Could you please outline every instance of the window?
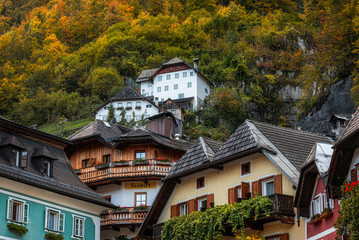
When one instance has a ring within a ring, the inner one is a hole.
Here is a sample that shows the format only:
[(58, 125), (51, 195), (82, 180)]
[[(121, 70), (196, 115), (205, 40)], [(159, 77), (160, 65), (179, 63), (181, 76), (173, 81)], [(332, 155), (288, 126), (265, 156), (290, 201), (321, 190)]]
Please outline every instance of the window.
[(162, 76), (158, 76), (158, 81), (162, 81)]
[(205, 89), (205, 93), (208, 93), (208, 89), (206, 87)]
[(175, 77), (176, 79), (179, 78), (179, 73), (175, 73)]
[(180, 93), (182, 94), (178, 94), (178, 98), (180, 99), (184, 98), (184, 93)]
[(135, 154), (135, 159), (145, 159), (146, 157), (145, 151), (136, 151)]
[(161, 92), (161, 87), (157, 87), (157, 92)]
[(174, 90), (178, 89), (178, 84), (174, 84)]
[(242, 199), (242, 195), (241, 186), (237, 187), (237, 199)]
[(272, 178), (265, 180), (262, 181), (262, 196), (266, 196), (274, 194), (274, 179)]
[(176, 115), (176, 110), (172, 110), (171, 113), (174, 115)]
[(164, 91), (168, 91), (169, 89), (168, 85), (167, 87), (166, 85), (164, 88)]
[(167, 80), (170, 80), (171, 79), (171, 75), (169, 74), (167, 74), (166, 77)]
[(83, 238), (84, 236), (84, 225), (85, 219), (81, 217), (75, 216), (73, 218), (73, 235), (74, 237), (78, 237)]
[(146, 92), (145, 96), (149, 96), (149, 92)]
[(152, 83), (150, 82), (148, 82), (148, 87), (152, 87)]
[(145, 94), (145, 89), (142, 89), (142, 94)]
[(193, 76), (195, 74), (192, 72), (190, 72), (190, 76)]
[(136, 102), (136, 107), (141, 107), (141, 102)]
[(126, 121), (128, 121), (128, 122), (132, 120), (132, 115), (126, 115)]
[(59, 211), (47, 208), (46, 210), (45, 223), (45, 228), (50, 231), (59, 232), (63, 232), (64, 230), (65, 215)]
[(109, 153), (108, 155), (104, 155), (103, 158), (103, 163), (110, 163), (111, 161), (111, 156)]
[(183, 77), (187, 77), (187, 72), (183, 72)]
[(147, 194), (145, 193), (135, 193), (135, 206), (146, 205), (147, 201)]
[(27, 204), (23, 201), (17, 200), (10, 198), (9, 200), (8, 198), (7, 213), (7, 220), (13, 221), (21, 223), (28, 223), (28, 219), (29, 205)]
[(197, 179), (197, 182), (196, 189), (200, 189), (205, 187), (205, 177), (201, 177)]
[(312, 215), (321, 214), (323, 210), (323, 203), (324, 201), (323, 196), (324, 195), (320, 194), (319, 195), (315, 197), (312, 201)]
[(104, 106), (104, 110), (109, 110), (110, 107), (106, 106), (105, 108)]
[(132, 102), (127, 102), (127, 107), (132, 107)]
[(181, 204), (180, 207), (180, 216), (184, 215), (188, 215), (188, 206), (186, 202), (185, 204)]
[(123, 104), (122, 103), (118, 103), (117, 106), (119, 108), (123, 108)]
[(51, 166), (52, 168), (51, 164), (51, 160), (45, 159), (43, 162), (44, 166), (43, 164), (44, 168), (43, 169), (43, 174), (49, 177), (51, 177), (51, 173), (52, 171)]
[(137, 115), (135, 116), (136, 120), (137, 121), (141, 120), (141, 115)]
[(150, 104), (146, 105), (146, 108), (152, 108), (152, 106), (153, 105)]
[(205, 211), (207, 208), (207, 197), (202, 198), (198, 199), (197, 203), (198, 205), (198, 211)]
[(191, 88), (192, 86), (192, 82), (188, 82), (187, 85), (188, 88)]
[(246, 162), (248, 163), (241, 164), (241, 173), (242, 177), (244, 175), (250, 174), (251, 173), (251, 169), (250, 162)]
[(151, 96), (153, 96), (153, 92), (151, 92)]

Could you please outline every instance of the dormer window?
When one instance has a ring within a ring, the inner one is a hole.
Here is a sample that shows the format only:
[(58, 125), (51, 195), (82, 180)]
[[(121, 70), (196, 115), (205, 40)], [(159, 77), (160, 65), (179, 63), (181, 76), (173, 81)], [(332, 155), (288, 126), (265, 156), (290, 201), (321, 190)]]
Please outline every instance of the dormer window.
[(40, 172), (45, 176), (49, 177), (53, 177), (53, 162), (58, 158), (46, 147), (42, 147), (40, 148), (36, 148), (32, 156), (34, 162)]
[(51, 166), (52, 168), (51, 163), (51, 161), (46, 159), (45, 159), (43, 163), (44, 163), (43, 174), (49, 177), (51, 177)]
[(11, 148), (11, 156), (10, 163), (15, 166), (20, 167), (26, 167), (27, 165), (27, 151), (21, 151), (15, 148)]

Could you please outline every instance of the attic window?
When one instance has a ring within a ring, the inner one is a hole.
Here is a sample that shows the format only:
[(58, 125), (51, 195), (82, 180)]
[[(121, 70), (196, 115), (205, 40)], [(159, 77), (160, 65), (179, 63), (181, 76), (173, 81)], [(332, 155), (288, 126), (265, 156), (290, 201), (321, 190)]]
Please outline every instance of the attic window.
[(27, 151), (21, 151), (15, 148), (11, 148), (11, 156), (10, 163), (15, 166), (20, 167), (26, 167), (27, 163), (27, 158), (28, 154)]
[(205, 177), (201, 177), (197, 179), (197, 182), (196, 189), (200, 189), (205, 187)]
[(44, 161), (43, 174), (49, 177), (51, 177), (52, 167), (51, 160), (47, 159), (44, 159)]
[(104, 110), (109, 110), (110, 107), (106, 106), (105, 108), (104, 106)]

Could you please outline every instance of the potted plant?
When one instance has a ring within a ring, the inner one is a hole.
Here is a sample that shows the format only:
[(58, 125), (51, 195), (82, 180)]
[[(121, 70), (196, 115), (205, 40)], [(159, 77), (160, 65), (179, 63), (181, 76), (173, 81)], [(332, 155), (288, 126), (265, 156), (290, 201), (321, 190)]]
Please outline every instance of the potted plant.
[(125, 110), (132, 110), (132, 107), (126, 107)]
[(117, 107), (116, 110), (123, 110), (125, 108), (121, 107)]
[(135, 159), (134, 164), (137, 165), (144, 165), (149, 164), (149, 161), (148, 160), (139, 158), (140, 159)]
[(331, 208), (325, 208), (322, 213), (321, 216), (322, 219), (324, 219), (329, 217), (333, 215), (333, 212)]
[(118, 212), (116, 213), (121, 212), (129, 212), (129, 209), (126, 207), (122, 207), (118, 206), (114, 211), (115, 213)]
[(28, 231), (28, 230), (25, 226), (13, 223), (8, 223), (7, 226), (10, 231), (13, 232), (18, 235), (23, 235), (27, 233)]
[(135, 108), (136, 110), (140, 110), (141, 108), (141, 106), (136, 106)]
[(147, 205), (143, 204), (142, 204), (138, 206), (135, 206), (134, 209), (136, 211), (147, 211), (148, 209)]
[(64, 238), (62, 235), (54, 233), (46, 233), (45, 236), (46, 240), (63, 240)]
[(309, 223), (313, 225), (318, 223), (322, 221), (322, 219), (320, 214), (316, 214), (314, 215), (313, 215), (310, 222)]
[(167, 157), (163, 157), (163, 158), (156, 159), (156, 161), (158, 164), (165, 165), (170, 165), (174, 162), (172, 160)]
[(109, 167), (109, 163), (105, 163), (101, 162), (95, 165), (96, 170), (97, 169), (104, 169)]
[(128, 166), (129, 165), (128, 161), (124, 160), (120, 160), (118, 161), (113, 161), (113, 166)]
[(81, 173), (81, 169), (77, 169), (73, 168), (73, 170), (76, 174), (80, 174)]

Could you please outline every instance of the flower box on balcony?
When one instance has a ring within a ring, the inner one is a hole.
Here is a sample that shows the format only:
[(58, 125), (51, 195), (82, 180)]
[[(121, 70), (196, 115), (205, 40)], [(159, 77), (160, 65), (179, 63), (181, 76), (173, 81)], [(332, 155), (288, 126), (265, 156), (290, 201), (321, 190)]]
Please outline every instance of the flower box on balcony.
[(132, 107), (127, 107), (124, 109), (128, 110), (132, 110)]
[(119, 207), (113, 211), (115, 212), (113, 213), (122, 213), (129, 212), (129, 209), (124, 207)]
[(324, 219), (329, 217), (333, 215), (333, 213), (332, 209), (324, 209), (321, 215), (321, 219)]
[(322, 221), (321, 215), (319, 214), (317, 214), (312, 217), (310, 222), (308, 223), (314, 225)]
[(120, 166), (128, 166), (129, 164), (129, 162), (124, 160), (119, 160), (121, 161), (114, 161), (112, 165), (113, 166), (115, 167)]
[(142, 205), (142, 204), (138, 206), (136, 206), (134, 207), (134, 211), (137, 212), (149, 211), (148, 210), (148, 209), (147, 205)]
[(162, 165), (170, 165), (174, 162), (172, 160), (166, 157), (167, 158), (164, 158), (156, 159), (156, 163)]
[(148, 165), (149, 163), (149, 161), (148, 160), (140, 159), (136, 159), (134, 162), (135, 165)]
[(103, 169), (111, 167), (110, 166), (110, 164), (108, 163), (97, 163), (99, 164), (95, 165), (95, 168), (99, 170), (99, 169)]
[(81, 173), (81, 169), (73, 169), (74, 173), (79, 174)]
[(117, 107), (116, 110), (121, 110), (121, 111), (125, 108), (121, 107)]
[(136, 106), (135, 109), (137, 110), (141, 110), (141, 106)]

